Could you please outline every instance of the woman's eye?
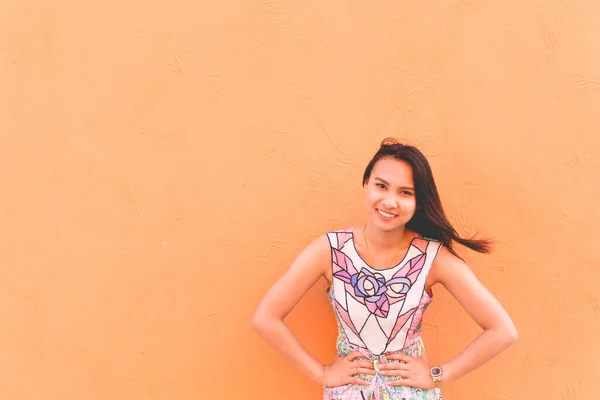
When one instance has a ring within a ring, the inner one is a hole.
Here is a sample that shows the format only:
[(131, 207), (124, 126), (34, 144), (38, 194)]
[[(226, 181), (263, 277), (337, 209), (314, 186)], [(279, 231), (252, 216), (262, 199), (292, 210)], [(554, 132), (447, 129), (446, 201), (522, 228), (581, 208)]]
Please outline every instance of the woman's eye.
[(405, 195), (412, 195), (412, 192), (406, 191), (402, 191), (401, 193)]
[(381, 184), (382, 183), (377, 183), (376, 186), (382, 188), (382, 189), (385, 188), (385, 185)]

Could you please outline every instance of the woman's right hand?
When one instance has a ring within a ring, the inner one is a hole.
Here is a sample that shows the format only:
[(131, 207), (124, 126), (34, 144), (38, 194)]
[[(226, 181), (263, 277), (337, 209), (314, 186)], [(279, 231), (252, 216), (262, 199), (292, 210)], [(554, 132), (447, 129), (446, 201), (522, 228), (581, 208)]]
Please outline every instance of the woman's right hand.
[(374, 363), (366, 360), (355, 360), (358, 358), (365, 358), (364, 354), (356, 350), (344, 357), (337, 356), (332, 363), (324, 367), (322, 376), (319, 380), (320, 384), (326, 387), (330, 387), (341, 386), (349, 384), (354, 384), (368, 386), (371, 382), (353, 376), (358, 374), (367, 375), (375, 375)]

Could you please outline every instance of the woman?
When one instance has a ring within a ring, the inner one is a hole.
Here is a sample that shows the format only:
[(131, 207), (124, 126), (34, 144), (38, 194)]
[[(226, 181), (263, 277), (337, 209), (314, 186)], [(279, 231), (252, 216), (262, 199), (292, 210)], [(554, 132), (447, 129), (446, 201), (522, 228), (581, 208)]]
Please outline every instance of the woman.
[[(506, 311), (480, 282), (453, 249), (453, 241), (479, 252), (488, 253), (488, 240), (460, 238), (445, 216), (429, 164), (421, 152), (414, 147), (402, 145), (392, 139), (385, 139), (364, 172), (363, 181), (366, 196), (367, 220), (365, 225), (328, 233), (311, 242), (296, 258), (287, 272), (273, 285), (260, 304), (251, 324), (273, 347), (302, 372), (325, 387), (324, 400), (381, 400), (441, 399), (440, 386), (460, 378), (488, 361), (517, 340), (517, 331)], [(423, 313), (432, 299), (431, 287), (442, 284), (484, 331), (461, 352), (441, 365), (429, 365), (420, 335)], [(330, 284), (328, 295), (333, 307), (338, 325), (337, 358), (328, 365), (323, 365), (303, 348), (282, 320), (322, 275)]]

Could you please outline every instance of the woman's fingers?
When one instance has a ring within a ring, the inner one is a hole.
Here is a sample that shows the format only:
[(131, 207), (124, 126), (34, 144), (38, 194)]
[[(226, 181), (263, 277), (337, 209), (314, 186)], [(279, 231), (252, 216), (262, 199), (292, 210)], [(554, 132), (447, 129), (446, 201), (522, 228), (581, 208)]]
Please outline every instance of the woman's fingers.
[(354, 368), (352, 372), (353, 375), (357, 374), (372, 375), (374, 376), (375, 375), (375, 371), (374, 369), (364, 368)]
[(392, 380), (387, 382), (388, 386), (413, 386), (410, 379), (395, 379), (397, 380)]
[(364, 368), (368, 368), (374, 371), (374, 366), (373, 362), (367, 361), (353, 361), (353, 364), (356, 366)]
[(381, 371), (381, 375), (387, 376), (406, 377), (409, 373), (409, 371), (407, 370), (399, 370), (401, 369), (394, 370), (390, 370)]
[(365, 358), (365, 355), (360, 352), (361, 351), (355, 350), (353, 351), (345, 357), (347, 359), (351, 361), (352, 361), (357, 358)]
[(397, 360), (401, 361), (405, 363), (408, 363), (414, 359), (401, 353), (392, 353), (390, 354), (386, 354), (386, 358), (389, 360)]
[(385, 371), (397, 371), (395, 370), (402, 371), (408, 371), (410, 367), (406, 364), (402, 363), (393, 363), (389, 362), (391, 363), (383, 363), (378, 366), (380, 370)]
[(352, 382), (351, 383), (364, 386), (370, 386), (371, 384), (371, 382), (362, 379), (356, 378), (352, 378)]

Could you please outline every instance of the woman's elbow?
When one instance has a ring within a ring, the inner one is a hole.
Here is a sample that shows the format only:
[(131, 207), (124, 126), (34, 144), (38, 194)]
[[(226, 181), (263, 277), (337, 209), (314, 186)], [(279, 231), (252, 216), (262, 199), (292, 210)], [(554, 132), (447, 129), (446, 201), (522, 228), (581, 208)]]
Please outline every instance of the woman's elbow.
[(253, 317), (251, 321), (251, 327), (256, 331), (261, 334), (266, 331), (273, 326), (273, 323), (277, 321), (277, 319), (264, 312), (257, 310)]
[(251, 326), (255, 331), (259, 332), (263, 329), (264, 323), (264, 316), (257, 312), (256, 312), (252, 318), (251, 322)]
[(505, 328), (504, 336), (506, 340), (507, 346), (507, 347), (513, 344), (518, 341), (519, 337), (519, 334), (514, 324), (511, 324)]

